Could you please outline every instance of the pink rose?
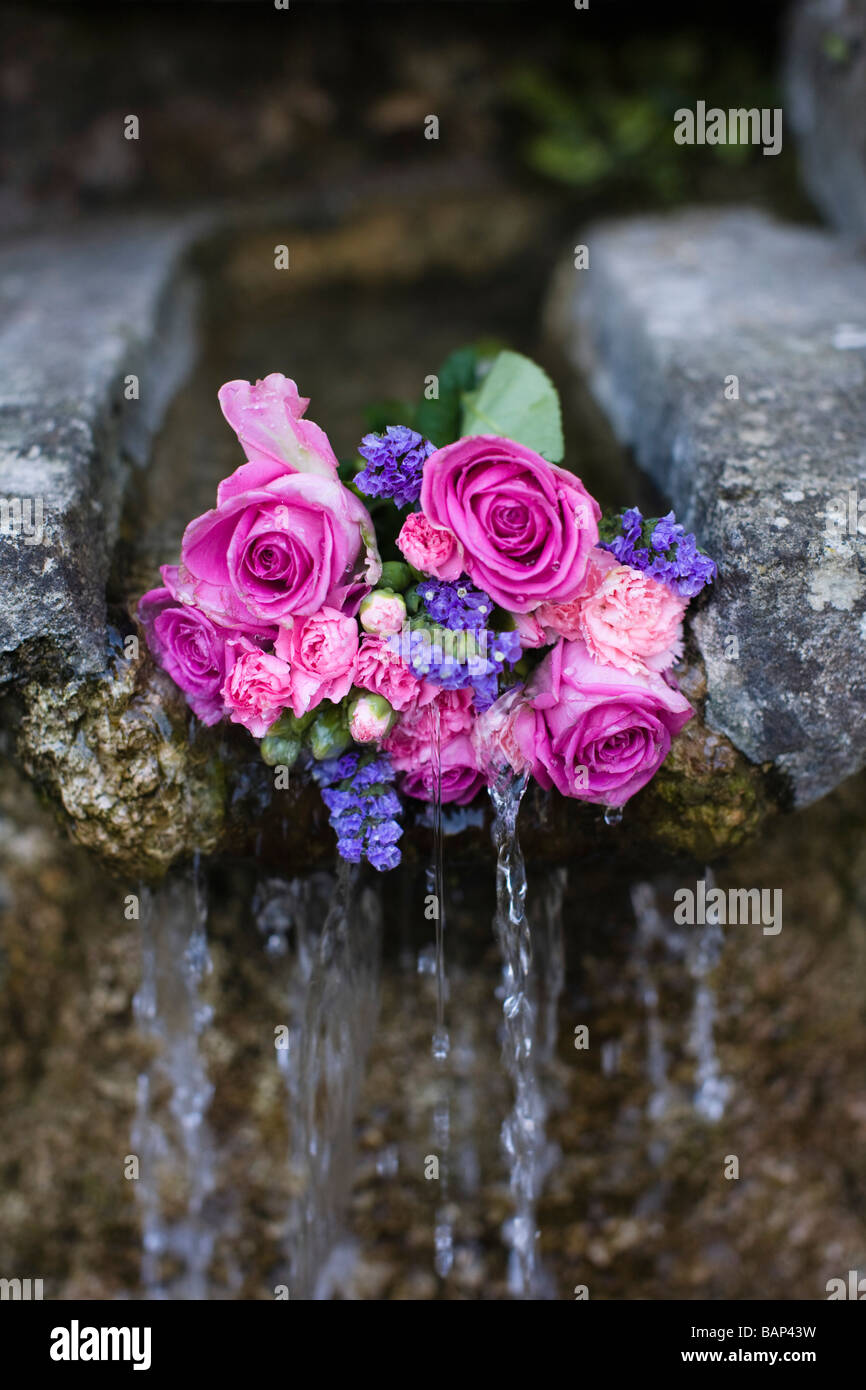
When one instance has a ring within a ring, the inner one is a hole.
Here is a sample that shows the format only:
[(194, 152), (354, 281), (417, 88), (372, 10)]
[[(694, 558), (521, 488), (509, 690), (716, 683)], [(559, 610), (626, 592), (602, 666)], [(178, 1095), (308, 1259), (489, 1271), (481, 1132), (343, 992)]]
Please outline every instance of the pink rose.
[(362, 598), (359, 609), (359, 621), (364, 630), (374, 635), (386, 637), (400, 633), (406, 617), (406, 604), (402, 596), (388, 589), (377, 589)]
[(308, 616), (327, 606), (340, 609), (357, 588), (366, 544), (366, 583), (374, 583), (382, 571), (371, 520), (361, 501), (339, 482), (307, 472), (279, 476), (265, 487), (222, 497), (217, 508), (192, 521), (184, 533), (178, 589), (184, 601), (196, 604), (217, 623), (251, 632), (264, 623), (283, 623), (296, 616)]
[(217, 628), (204, 613), (176, 601), (168, 587), (161, 587), (145, 593), (138, 601), (137, 616), (143, 628), (148, 646), (155, 660), (185, 694), (188, 703), (198, 718), (208, 725), (216, 724), (225, 714), (220, 691), (226, 676), (226, 641), (236, 635), (224, 628)]
[(538, 648), (550, 644), (551, 639), (545, 631), (542, 623), (539, 619), (540, 609), (536, 609), (532, 614), (518, 613), (513, 614), (515, 628), (519, 634), (521, 647), (525, 650)]
[(671, 739), (694, 713), (687, 700), (658, 674), (648, 671), (632, 675), (594, 661), (583, 643), (561, 640), (536, 670), (526, 690), (532, 707), (516, 715), (513, 734), (539, 783), (547, 788), (554, 784), (563, 795), (620, 807), (650, 779), (668, 754)]
[(221, 485), (220, 502), (238, 493), (265, 486), (281, 475), (302, 472), (316, 473), (333, 480), (337, 478), (337, 461), (325, 432), (317, 425), (302, 418), (310, 400), (300, 397), (295, 382), (278, 373), (273, 373), (254, 385), (241, 379), (227, 383), (219, 390), (218, 397), (224, 416), (237, 435), (248, 461)]
[(401, 711), (422, 701), (426, 702), (433, 698), (434, 688), (426, 682), (420, 682), (400, 656), (390, 645), (391, 639), (367, 635), (363, 638), (359, 646), (355, 683), (362, 688), (383, 696), (395, 710)]
[(463, 568), (462, 552), (451, 533), (446, 529), (432, 525), (423, 513), (409, 513), (395, 542), (408, 563), (423, 574), (445, 580), (451, 580), (459, 577)]
[(358, 634), (356, 621), (333, 608), (326, 607), (305, 619), (299, 619), (291, 629), (281, 628), (275, 644), (275, 654), (291, 666), (291, 708), (298, 718), (327, 698), (336, 704), (347, 694), (353, 683), (358, 646)]
[(390, 753), (395, 767), (400, 771), (412, 770), (432, 757), (435, 732), (433, 708), (439, 709), (439, 730), (440, 748), (459, 734), (469, 733), (473, 726), (472, 689), (465, 688), (456, 690), (439, 690), (428, 704), (411, 707), (402, 714), (381, 745)]
[(647, 668), (661, 673), (682, 655), (682, 621), (688, 601), (678, 596), (663, 583), (629, 565), (614, 565), (603, 577), (597, 588), (582, 600), (579, 622), (581, 634), (591, 655), (596, 659), (634, 673)]
[(535, 611), (534, 616), (542, 626), (557, 636), (561, 636), (569, 640), (580, 640), (583, 636), (581, 617), (584, 599), (599, 587), (606, 573), (618, 564), (610, 552), (597, 547), (590, 554), (584, 584), (580, 595), (566, 603), (543, 603)]
[(459, 805), (464, 805), (471, 801), (485, 783), (485, 777), (478, 769), (474, 750), (470, 739), (465, 733), (456, 735), (441, 748), (438, 776), (432, 757), (405, 773), (400, 782), (400, 790), (406, 795), (425, 801), (434, 801), (438, 782), (442, 804), (452, 802)]
[(432, 454), (424, 464), (421, 498), (422, 511), (431, 523), (449, 529), (464, 550), (463, 565), (470, 578), (502, 607), (512, 612), (530, 612), (543, 602), (564, 602), (576, 596), (583, 582), (590, 552), (598, 539), (597, 522), (601, 509), (575, 476), (551, 464), (526, 446), (495, 436), (478, 436), (462, 439)]
[(227, 642), (228, 658), (235, 658), (221, 692), (231, 721), (242, 724), (257, 738), (262, 738), (284, 709), (289, 706), (291, 695), (291, 669), (287, 662), (277, 656), (263, 652), (247, 639), (242, 637)]

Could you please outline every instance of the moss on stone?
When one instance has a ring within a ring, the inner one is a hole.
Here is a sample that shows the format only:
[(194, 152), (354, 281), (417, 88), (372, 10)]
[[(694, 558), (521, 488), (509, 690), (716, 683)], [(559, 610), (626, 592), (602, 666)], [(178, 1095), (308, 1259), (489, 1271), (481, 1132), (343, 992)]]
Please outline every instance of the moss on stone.
[(190, 714), (180, 692), (143, 650), (135, 660), (117, 660), (101, 677), (74, 680), (58, 687), (29, 683), (23, 690), (25, 709), (18, 733), (18, 752), (22, 765), (40, 790), (54, 802), (73, 839), (89, 848), (115, 868), (147, 877), (159, 877), (172, 863), (194, 851), (211, 852), (219, 843), (224, 821), (225, 780), (214, 734), (198, 729), (194, 740), (189, 737)]

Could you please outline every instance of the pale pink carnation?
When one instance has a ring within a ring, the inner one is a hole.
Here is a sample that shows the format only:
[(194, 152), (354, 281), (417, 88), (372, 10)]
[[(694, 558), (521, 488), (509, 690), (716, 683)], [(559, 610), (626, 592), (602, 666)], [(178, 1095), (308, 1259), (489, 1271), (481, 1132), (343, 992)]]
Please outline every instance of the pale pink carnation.
[(521, 685), (507, 691), (475, 719), (471, 733), (471, 737), (479, 768), (491, 779), (503, 768), (510, 767), (517, 775), (531, 765), (531, 758), (521, 746), (517, 734), (520, 718), (529, 708)]
[(420, 512), (407, 515), (396, 543), (408, 563), (424, 574), (445, 580), (457, 579), (462, 571), (462, 551), (451, 532), (443, 527), (434, 525)]
[(226, 654), (230, 669), (221, 691), (231, 722), (243, 724), (256, 738), (262, 738), (284, 709), (289, 705), (291, 696), (291, 666), (280, 657), (263, 652), (245, 637), (227, 641)]
[(584, 603), (598, 588), (609, 570), (616, 567), (617, 562), (611, 553), (596, 546), (591, 552), (583, 585), (580, 594), (566, 603), (542, 603), (532, 616), (554, 637), (562, 636), (569, 640), (580, 640), (583, 636), (580, 620)]
[(598, 661), (612, 665), (633, 674), (645, 669), (661, 672), (673, 664), (682, 654), (682, 619), (688, 603), (658, 580), (628, 565), (616, 565), (605, 574), (599, 586), (583, 602), (579, 618), (580, 632), (591, 655)]

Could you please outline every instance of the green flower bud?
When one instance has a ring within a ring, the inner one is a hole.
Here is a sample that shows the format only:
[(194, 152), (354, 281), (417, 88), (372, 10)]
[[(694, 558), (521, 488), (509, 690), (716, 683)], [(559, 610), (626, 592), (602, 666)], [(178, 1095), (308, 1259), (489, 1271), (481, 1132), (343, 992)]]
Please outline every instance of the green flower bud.
[(266, 764), (270, 766), (285, 766), (291, 768), (297, 760), (302, 747), (300, 739), (292, 738), (274, 734), (271, 729), (263, 739), (260, 746), (261, 755)]
[(380, 585), (398, 592), (404, 592), (412, 582), (412, 571), (407, 564), (397, 561), (387, 561), (383, 563)]
[(337, 706), (332, 705), (318, 713), (309, 731), (309, 746), (313, 756), (317, 761), (340, 755), (348, 746), (351, 741), (342, 709)]
[(311, 711), (299, 717), (294, 715), (290, 710), (285, 710), (274, 724), (268, 730), (268, 737), (273, 736), (301, 740), (303, 735), (315, 717), (315, 711)]

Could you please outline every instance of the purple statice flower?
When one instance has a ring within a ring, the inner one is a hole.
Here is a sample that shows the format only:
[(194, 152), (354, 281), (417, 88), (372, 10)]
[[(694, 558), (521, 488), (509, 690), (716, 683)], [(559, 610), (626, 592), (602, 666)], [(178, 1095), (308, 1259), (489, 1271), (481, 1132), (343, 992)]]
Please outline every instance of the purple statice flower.
[(435, 446), (420, 434), (405, 426), (393, 425), (387, 427), (384, 434), (369, 433), (362, 440), (358, 453), (367, 461), (367, 467), (355, 476), (354, 482), (366, 496), (391, 498), (398, 507), (405, 507), (418, 500), (420, 494), (424, 462), (435, 450)]
[(418, 628), (410, 633), (407, 664), (419, 680), (426, 679), (446, 689), (473, 688), (481, 702), (476, 708), (487, 708), (496, 698), (497, 678), (507, 665), (512, 666), (521, 659), (522, 651), (519, 632), (515, 631), (500, 632), (480, 627), (473, 630), (437, 628)]
[(681, 597), (692, 598), (716, 578), (717, 568), (713, 560), (698, 549), (695, 536), (677, 522), (673, 511), (654, 522), (643, 519), (638, 509), (632, 507), (621, 514), (619, 532), (606, 542), (600, 542), (601, 547), (611, 552), (620, 563), (629, 565), (646, 573), (664, 583)]
[(395, 773), (390, 757), (384, 753), (369, 754), (352, 751), (336, 758), (324, 760), (314, 767), (313, 776), (320, 786), (323, 801), (328, 809), (330, 823), (336, 834), (338, 852), (346, 862), (359, 863), (363, 857), (380, 872), (395, 867), (402, 858), (397, 843), (403, 831), (397, 819), (402, 812), (401, 802), (394, 788)]
[(484, 628), (494, 607), (492, 599), (485, 593), (471, 584), (467, 578), (454, 581), (442, 581), (434, 579), (426, 579), (419, 582), (417, 592), (426, 612), (435, 623), (451, 630), (476, 630)]

